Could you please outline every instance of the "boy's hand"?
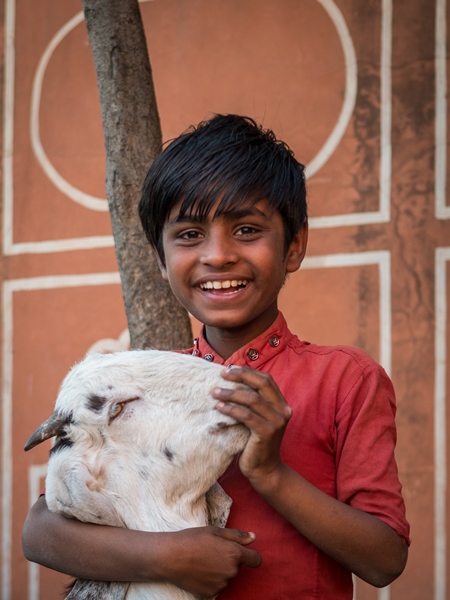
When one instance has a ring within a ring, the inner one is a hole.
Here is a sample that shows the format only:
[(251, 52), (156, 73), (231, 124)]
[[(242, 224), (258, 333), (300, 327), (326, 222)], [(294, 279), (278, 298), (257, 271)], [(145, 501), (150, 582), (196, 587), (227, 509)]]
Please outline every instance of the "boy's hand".
[(164, 575), (164, 579), (168, 580), (180, 587), (202, 598), (212, 598), (225, 588), (231, 579), (236, 576), (241, 565), (255, 568), (260, 566), (261, 558), (257, 551), (244, 547), (255, 540), (254, 534), (232, 529), (222, 529), (218, 527), (198, 527), (174, 532), (173, 539), (176, 545), (173, 550), (168, 546), (168, 560), (164, 561), (167, 566), (167, 571)]
[(211, 394), (219, 401), (216, 407), (220, 412), (231, 416), (243, 423), (250, 429), (251, 435), (239, 461), (241, 471), (250, 481), (255, 488), (259, 490), (263, 484), (268, 484), (271, 476), (276, 474), (282, 464), (280, 457), (280, 448), (285, 429), (293, 411), (288, 405), (270, 374), (247, 368), (234, 366), (223, 371), (222, 376), (227, 380), (247, 384), (252, 390), (242, 389), (214, 388)]

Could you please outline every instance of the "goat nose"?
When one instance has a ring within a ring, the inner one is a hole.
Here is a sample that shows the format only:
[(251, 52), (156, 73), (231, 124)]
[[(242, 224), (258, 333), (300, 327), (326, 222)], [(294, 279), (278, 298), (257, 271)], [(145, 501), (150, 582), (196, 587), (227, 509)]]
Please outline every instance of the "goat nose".
[(24, 450), (27, 451), (33, 448), (48, 439), (62, 434), (65, 426), (69, 420), (56, 413), (55, 413), (48, 419), (33, 433), (24, 446)]

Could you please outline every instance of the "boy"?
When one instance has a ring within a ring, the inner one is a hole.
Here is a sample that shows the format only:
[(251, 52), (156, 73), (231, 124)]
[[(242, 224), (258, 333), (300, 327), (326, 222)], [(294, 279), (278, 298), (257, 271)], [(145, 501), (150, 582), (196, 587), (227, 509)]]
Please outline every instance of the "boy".
[(233, 115), (219, 115), (180, 136), (155, 160), (146, 179), (139, 210), (146, 236), (157, 251), (162, 273), (183, 306), (205, 326), (190, 353), (225, 366), (223, 378), (249, 384), (253, 393), (219, 388), (212, 390), (219, 411), (233, 416), (247, 425), (252, 433), (245, 449), (219, 481), (234, 501), (226, 530), (207, 527), (166, 534), (129, 531), (71, 521), (49, 512), (42, 496), (31, 511), (24, 528), (24, 552), (28, 559), (82, 578), (131, 581), (168, 580), (205, 598), (219, 593), (219, 600), (284, 599), (352, 599), (352, 572), (374, 586), (383, 587), (400, 575), (406, 563), (409, 531), (394, 457), (395, 435), (395, 400), (391, 384), (383, 370), (362, 351), (347, 347), (322, 347), (303, 342), (290, 333), (276, 303), (287, 274), (298, 270), (306, 252), (307, 224), (304, 170), (287, 146), (250, 119)]

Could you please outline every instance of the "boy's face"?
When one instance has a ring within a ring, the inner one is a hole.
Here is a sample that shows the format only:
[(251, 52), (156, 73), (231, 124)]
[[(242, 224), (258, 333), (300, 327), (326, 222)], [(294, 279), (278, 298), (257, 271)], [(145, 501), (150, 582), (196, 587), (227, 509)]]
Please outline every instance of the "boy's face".
[(206, 220), (201, 221), (194, 215), (179, 216), (180, 203), (176, 205), (170, 214), (163, 231), (163, 244), (166, 263), (161, 269), (163, 276), (169, 283), (175, 295), (183, 306), (196, 318), (208, 327), (223, 329), (230, 329), (252, 327), (257, 335), (265, 330), (277, 316), (277, 298), (287, 273), (298, 270), (306, 249), (307, 227), (301, 230), (285, 255), (284, 248), (284, 227), (280, 214), (272, 209), (265, 199), (254, 204), (248, 203), (224, 215), (215, 217), (216, 205), (212, 208)]

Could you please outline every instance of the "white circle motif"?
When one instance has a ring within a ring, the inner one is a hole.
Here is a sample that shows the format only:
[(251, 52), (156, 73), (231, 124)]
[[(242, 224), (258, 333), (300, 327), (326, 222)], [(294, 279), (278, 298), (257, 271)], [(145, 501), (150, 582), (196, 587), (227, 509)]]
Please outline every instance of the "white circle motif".
[(344, 55), (346, 78), (345, 94), (343, 103), (339, 117), (331, 133), (325, 143), (316, 155), (306, 166), (306, 171), (307, 177), (313, 177), (328, 160), (334, 152), (345, 132), (355, 107), (357, 91), (357, 63), (356, 54), (349, 31), (342, 13), (336, 5), (333, 0), (317, 0), (327, 12), (332, 21), (335, 26), (340, 39)]
[[(40, 139), (39, 118), (40, 100), (44, 75), (52, 54), (61, 42), (85, 18), (82, 11), (68, 21), (54, 36), (46, 48), (38, 64), (33, 83), (30, 116), (30, 132), (32, 149), (40, 165), (48, 177), (61, 192), (77, 203), (91, 210), (98, 211), (108, 211), (108, 205), (105, 199), (95, 197), (83, 192), (64, 179), (52, 164), (44, 150)], [(319, 171), (332, 155), (342, 138), (348, 125), (355, 106), (357, 90), (357, 67), (356, 54), (348, 28), (341, 12), (333, 0), (317, 0), (327, 12), (337, 31), (343, 49), (345, 64), (346, 80), (344, 101), (337, 121), (331, 133), (322, 147), (316, 155), (306, 166), (306, 173), (309, 178)], [(138, 0), (142, 2), (153, 0)]]
[(32, 92), (30, 123), (30, 132), (32, 148), (37, 159), (42, 168), (57, 189), (77, 203), (91, 210), (100, 211), (108, 211), (108, 205), (106, 200), (85, 193), (75, 187), (62, 177), (50, 161), (44, 150), (40, 139), (39, 122), (39, 113), (43, 79), (49, 61), (55, 49), (68, 33), (84, 20), (84, 12), (80, 12), (67, 22), (54, 36), (46, 48), (39, 62), (34, 78)]

